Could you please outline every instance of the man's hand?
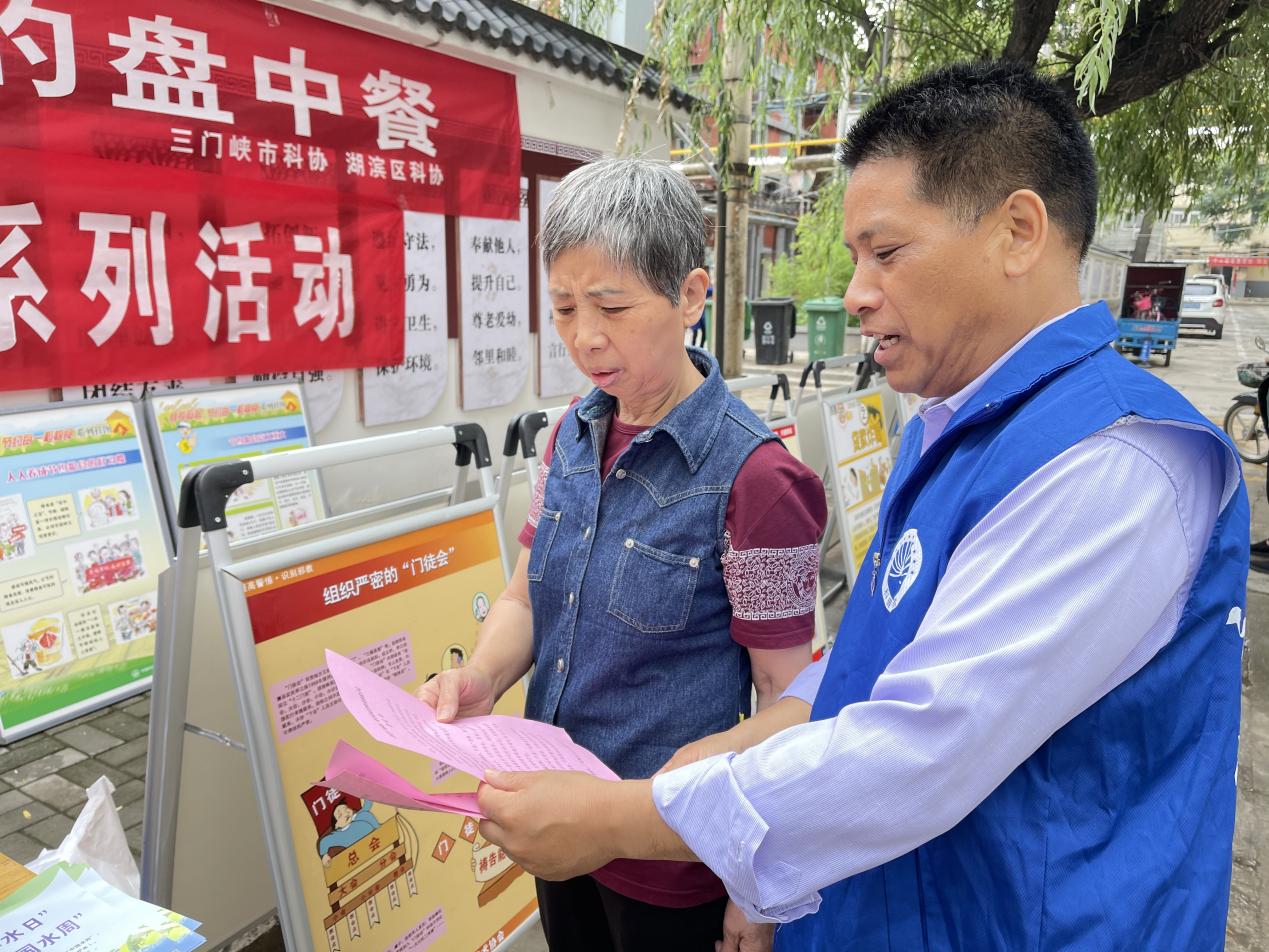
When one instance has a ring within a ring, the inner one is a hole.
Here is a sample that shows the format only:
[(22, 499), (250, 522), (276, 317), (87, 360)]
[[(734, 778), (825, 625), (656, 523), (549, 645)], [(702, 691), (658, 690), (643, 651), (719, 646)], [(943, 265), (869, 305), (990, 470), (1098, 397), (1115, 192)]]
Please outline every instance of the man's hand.
[(557, 881), (588, 873), (617, 858), (693, 861), (697, 859), (680, 838), (661, 818), (652, 799), (652, 780), (607, 781), (579, 772), (542, 771), (525, 773), (489, 772), (477, 791), (479, 806), (487, 819), (480, 824), (481, 835), (502, 847), (519, 865), (540, 878)]
[(419, 687), (416, 693), (419, 698), (436, 709), (438, 721), (449, 722), (456, 718), (490, 714), (497, 699), (492, 679), (474, 664), (444, 671)]
[(715, 944), (715, 952), (770, 952), (773, 944), (775, 925), (767, 923), (751, 923), (735, 903), (728, 901), (723, 922), (723, 939)]
[(578, 772), (543, 771), (518, 773), (490, 772), (478, 790), (478, 802), (487, 819), (480, 823), (481, 835), (502, 847), (523, 868), (539, 878), (558, 881), (591, 872), (616, 858), (615, 844), (603, 828), (607, 812), (612, 809), (612, 788), (621, 785)]

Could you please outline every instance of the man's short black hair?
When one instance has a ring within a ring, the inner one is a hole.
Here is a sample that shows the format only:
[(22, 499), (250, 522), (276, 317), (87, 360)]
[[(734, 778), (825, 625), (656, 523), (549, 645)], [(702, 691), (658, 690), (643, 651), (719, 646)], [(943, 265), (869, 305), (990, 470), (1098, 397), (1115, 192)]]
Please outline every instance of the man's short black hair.
[(1090, 142), (1078, 118), (1070, 92), (1021, 65), (996, 62), (957, 63), (930, 72), (879, 97), (850, 129), (838, 157), (849, 170), (874, 158), (905, 158), (914, 161), (918, 192), (923, 199), (947, 208), (970, 225), (1016, 190), (1028, 187), (1042, 197), (1051, 219), (1082, 257), (1091, 243), (1096, 221), (1097, 189), (1096, 165)]

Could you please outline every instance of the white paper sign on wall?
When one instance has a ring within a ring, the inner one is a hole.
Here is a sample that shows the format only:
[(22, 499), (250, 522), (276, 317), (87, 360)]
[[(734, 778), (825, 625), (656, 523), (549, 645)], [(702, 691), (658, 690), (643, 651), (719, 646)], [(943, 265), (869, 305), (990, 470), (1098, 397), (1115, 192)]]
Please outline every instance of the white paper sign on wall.
[(369, 426), (414, 420), (427, 416), (436, 406), (444, 395), (448, 374), (447, 317), (447, 275), (446, 271), (444, 215), (405, 211), (403, 221), (405, 245), (405, 346), (403, 363), (395, 366), (366, 368), (361, 371), (362, 420)]
[[(534, 255), (539, 272), (538, 319), (537, 347), (538, 351), (538, 395), (542, 397), (572, 396), (586, 389), (586, 379), (573, 363), (555, 327), (546, 273), (539, 255)], [(538, 213), (538, 232), (540, 235), (546, 206), (559, 183), (557, 180), (539, 179), (537, 185)]]
[(527, 179), (521, 179), (521, 211), (518, 220), (506, 220), (464, 217), (459, 219), (458, 250), (460, 291), (461, 401), (464, 411), (505, 405), (519, 396), (528, 375), (530, 357), (529, 312), (529, 239), (527, 215)]

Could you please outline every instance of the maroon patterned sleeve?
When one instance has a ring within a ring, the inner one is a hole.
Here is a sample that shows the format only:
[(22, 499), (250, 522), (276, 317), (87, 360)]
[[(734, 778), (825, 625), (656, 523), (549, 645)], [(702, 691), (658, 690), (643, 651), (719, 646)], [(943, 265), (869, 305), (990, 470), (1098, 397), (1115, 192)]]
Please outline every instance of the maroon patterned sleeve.
[(814, 633), (814, 612), (819, 570), (819, 542), (828, 516), (823, 481), (777, 442), (768, 442), (754, 451), (741, 469), (732, 488), (727, 512), (722, 561), (724, 580), (733, 609), (732, 639), (747, 647), (766, 649), (790, 647), (810, 642)]

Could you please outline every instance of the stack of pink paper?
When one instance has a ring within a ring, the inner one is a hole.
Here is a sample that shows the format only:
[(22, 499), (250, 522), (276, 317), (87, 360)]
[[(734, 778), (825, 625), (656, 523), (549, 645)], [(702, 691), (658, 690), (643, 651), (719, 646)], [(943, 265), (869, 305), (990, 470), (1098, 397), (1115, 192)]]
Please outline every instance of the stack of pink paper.
[[(521, 718), (498, 715), (464, 718), (452, 723), (439, 723), (433, 708), (406, 691), (343, 656), (327, 650), (327, 664), (346, 708), (374, 739), (434, 759), (482, 780), (487, 771), (523, 771), (552, 770), (581, 771), (607, 780), (619, 779), (594, 754), (573, 742), (562, 728)], [(420, 790), (375, 759), (340, 740), (332, 754), (322, 784), (376, 802), (405, 808), (447, 812), (482, 818), (474, 793), (430, 794)]]

